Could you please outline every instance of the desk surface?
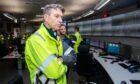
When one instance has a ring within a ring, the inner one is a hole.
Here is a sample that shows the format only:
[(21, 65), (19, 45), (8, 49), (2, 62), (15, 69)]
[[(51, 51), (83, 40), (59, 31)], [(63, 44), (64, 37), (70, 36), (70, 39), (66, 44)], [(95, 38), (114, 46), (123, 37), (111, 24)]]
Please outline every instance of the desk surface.
[(7, 55), (1, 58), (4, 59), (12, 59), (23, 58), (20, 56), (22, 55), (17, 52), (17, 51), (13, 51)]
[(18, 74), (21, 75), (22, 75), (22, 60), (25, 58), (21, 56), (22, 55), (17, 52), (19, 51), (13, 51), (7, 55), (1, 58), (5, 60), (12, 59), (10, 60), (17, 59), (18, 59), (17, 62)]
[(100, 57), (99, 56), (98, 52), (94, 53), (93, 52), (93, 57), (99, 62), (108, 74), (114, 83), (115, 84), (121, 84), (121, 81), (126, 81), (126, 84), (133, 84), (129, 81), (132, 80), (140, 80), (140, 72), (136, 73), (131, 73), (126, 69), (125, 69), (119, 65), (118, 66), (118, 62), (116, 62), (112, 64), (109, 62), (113, 61), (111, 59), (107, 59)]

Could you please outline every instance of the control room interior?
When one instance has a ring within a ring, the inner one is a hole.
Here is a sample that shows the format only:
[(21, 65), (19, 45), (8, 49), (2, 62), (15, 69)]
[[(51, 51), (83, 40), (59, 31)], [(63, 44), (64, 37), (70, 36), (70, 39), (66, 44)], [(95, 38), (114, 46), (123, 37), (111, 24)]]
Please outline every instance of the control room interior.
[(63, 23), (66, 27), (71, 39), (74, 35), (74, 27), (78, 26), (83, 40), (82, 41), (78, 48), (79, 52), (77, 55), (77, 60), (75, 64), (70, 68), (70, 70), (67, 81), (68, 81), (68, 84), (140, 84), (140, 0), (0, 0), (0, 84), (31, 84), (28, 68), (26, 64), (24, 51), (27, 39), (38, 29), (40, 25), (43, 21), (43, 9), (46, 4), (57, 3), (63, 5), (65, 9), (65, 11), (63, 19)]

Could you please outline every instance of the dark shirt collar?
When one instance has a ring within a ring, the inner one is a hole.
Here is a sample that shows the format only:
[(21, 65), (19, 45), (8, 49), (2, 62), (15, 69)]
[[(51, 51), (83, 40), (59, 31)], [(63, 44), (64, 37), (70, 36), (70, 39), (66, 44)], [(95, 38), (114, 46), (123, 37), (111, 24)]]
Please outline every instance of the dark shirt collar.
[(43, 24), (44, 26), (49, 33), (53, 38), (57, 39), (57, 32), (52, 30), (52, 28), (49, 28), (44, 22)]

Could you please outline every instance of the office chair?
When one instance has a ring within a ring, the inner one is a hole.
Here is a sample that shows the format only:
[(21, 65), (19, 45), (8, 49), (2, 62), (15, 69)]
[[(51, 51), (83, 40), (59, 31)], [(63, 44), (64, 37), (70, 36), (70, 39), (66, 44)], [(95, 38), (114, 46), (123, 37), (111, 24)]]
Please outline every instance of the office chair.
[(89, 53), (89, 50), (90, 46), (88, 45), (80, 45), (78, 49), (79, 51), (79, 53), (77, 55), (76, 67), (76, 71), (78, 74), (79, 75), (84, 76), (86, 79), (87, 84), (92, 84), (94, 83), (89, 83), (93, 81), (94, 76), (95, 66), (94, 68), (95, 65), (92, 58), (92, 54)]

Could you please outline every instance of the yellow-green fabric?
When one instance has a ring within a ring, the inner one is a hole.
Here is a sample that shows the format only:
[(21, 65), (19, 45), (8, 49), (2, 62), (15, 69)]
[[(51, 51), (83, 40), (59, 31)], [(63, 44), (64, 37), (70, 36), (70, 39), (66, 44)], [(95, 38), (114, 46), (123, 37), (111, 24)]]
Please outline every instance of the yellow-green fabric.
[(74, 34), (76, 38), (76, 42), (73, 47), (75, 51), (75, 53), (78, 53), (78, 48), (80, 44), (80, 43), (82, 40), (82, 38), (79, 32), (75, 32), (75, 34)]
[(4, 37), (1, 33), (0, 35), (0, 43), (3, 44), (4, 44)]
[(67, 33), (66, 36), (66, 37), (70, 39), (70, 37)]
[(43, 38), (43, 39), (40, 37), (34, 34), (29, 37), (26, 42), (25, 51), (25, 58), (30, 74), (30, 76), (32, 84), (33, 84), (36, 76), (36, 73), (39, 68), (50, 55), (56, 55), (56, 57), (47, 65), (49, 66), (46, 66), (43, 72), (46, 77), (52, 79), (56, 79), (56, 83), (59, 84), (66, 84), (66, 78), (65, 74), (67, 71), (67, 66), (61, 63), (63, 62), (59, 61), (58, 62), (57, 56), (62, 56), (63, 54), (63, 50), (62, 43), (59, 37), (57, 37), (57, 40), (50, 36), (49, 32), (47, 30), (43, 24), (43, 22), (40, 27), (37, 31)]

